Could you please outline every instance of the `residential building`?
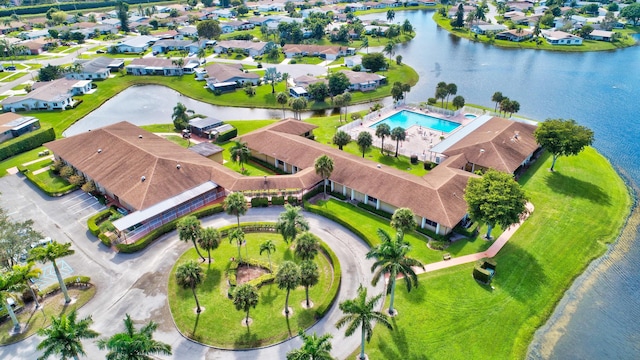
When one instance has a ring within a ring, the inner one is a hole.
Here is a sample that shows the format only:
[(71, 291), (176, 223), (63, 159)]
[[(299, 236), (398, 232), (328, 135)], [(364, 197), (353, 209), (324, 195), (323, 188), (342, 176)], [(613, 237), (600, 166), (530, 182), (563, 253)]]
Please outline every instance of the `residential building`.
[[(198, 66), (199, 62), (197, 59), (185, 59), (183, 65), (179, 66), (174, 60), (159, 58), (138, 58), (133, 60), (130, 64), (125, 67), (127, 74), (136, 75), (152, 75), (175, 76), (180, 76), (186, 73), (193, 73), (193, 69)], [(194, 64), (191, 67), (190, 64)]]
[(594, 30), (589, 34), (589, 38), (595, 40), (611, 42), (614, 34), (612, 31), (598, 30)]
[(12, 96), (1, 101), (0, 103), (4, 111), (9, 111), (14, 112), (18, 111), (66, 109), (73, 106), (75, 102), (72, 97), (76, 95), (81, 95), (91, 91), (92, 80), (83, 80), (67, 79), (63, 78), (47, 82), (37, 82), (33, 84), (32, 91), (23, 96)]
[(126, 40), (115, 45), (114, 46), (118, 52), (123, 53), (141, 53), (145, 51), (154, 43), (159, 39), (151, 36), (143, 35), (140, 36), (133, 37), (126, 39)]
[(524, 41), (529, 39), (533, 36), (533, 32), (531, 30), (521, 29), (513, 29), (505, 31), (496, 34), (495, 38), (501, 40), (506, 40), (515, 42), (519, 42)]
[(211, 130), (216, 128), (223, 124), (223, 121), (212, 117), (207, 117), (205, 118), (194, 118), (189, 121), (189, 127), (190, 133), (200, 137), (212, 139), (213, 138)]
[(295, 44), (287, 44), (281, 49), (287, 58), (291, 58), (295, 56), (317, 56), (327, 60), (334, 60), (341, 56), (354, 55), (356, 49), (341, 46), (319, 45)]
[(354, 91), (371, 91), (377, 89), (378, 87), (386, 82), (386, 77), (374, 73), (360, 72), (356, 72), (348, 70), (340, 70), (341, 73), (344, 73), (349, 80), (350, 83), (349, 90)]
[(581, 37), (568, 33), (562, 31), (542, 30), (541, 34), (547, 41), (549, 44), (558, 45), (581, 45), (583, 40)]
[(471, 27), (471, 31), (477, 34), (479, 34), (483, 35), (502, 32), (509, 29), (505, 26), (500, 24), (485, 24), (487, 25), (479, 24), (481, 25), (476, 24)]
[[(246, 83), (250, 83), (253, 85), (257, 85), (261, 77), (257, 73), (249, 72), (245, 73), (242, 69), (242, 64), (224, 64), (216, 63), (208, 66), (205, 69), (208, 76), (207, 80), (207, 86), (215, 91), (217, 89), (224, 91), (225, 90), (231, 90), (228, 84), (233, 84), (233, 88), (234, 90), (236, 85), (242, 85)], [(219, 87), (225, 86), (224, 90)]]
[(255, 42), (247, 40), (226, 40), (222, 41), (218, 41), (214, 48), (215, 53), (219, 54), (220, 53), (232, 51), (241, 51), (248, 55), (252, 57), (264, 54), (271, 46), (276, 46), (271, 42)]
[(0, 143), (19, 136), (29, 132), (34, 131), (40, 128), (40, 123), (38, 118), (27, 116), (23, 116), (10, 112), (0, 114)]
[(95, 80), (98, 79), (102, 80), (108, 78), (112, 70), (116, 71), (124, 67), (124, 61), (121, 59), (116, 59), (104, 57), (100, 57), (89, 60), (76, 60), (76, 63), (79, 64), (79, 68), (77, 72), (72, 72), (67, 74), (66, 77), (70, 79), (84, 79), (86, 80), (91, 79)]

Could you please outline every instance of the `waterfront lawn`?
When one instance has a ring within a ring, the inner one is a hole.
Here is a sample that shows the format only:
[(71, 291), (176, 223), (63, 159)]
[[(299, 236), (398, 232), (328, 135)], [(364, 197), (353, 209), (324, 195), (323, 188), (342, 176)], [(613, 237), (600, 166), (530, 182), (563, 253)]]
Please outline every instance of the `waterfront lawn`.
[(544, 324), (571, 283), (593, 259), (602, 255), (619, 234), (630, 208), (631, 200), (627, 187), (605, 158), (589, 147), (577, 157), (560, 157), (556, 172), (548, 172), (551, 160), (548, 155), (543, 156), (520, 181), (535, 207), (535, 211), (519, 229), (496, 257), (497, 269), (493, 283), (494, 289), (477, 284), (472, 277), (473, 264), (469, 264), (421, 275), (419, 287), (408, 294), (403, 286), (396, 290), (396, 304), (400, 315), (394, 318), (395, 331), (389, 331), (381, 327), (376, 327), (374, 336), (367, 348), (368, 357), (378, 359), (414, 358), (447, 359), (523, 359), (536, 329)]
[(143, 129), (153, 133), (176, 133), (176, 136), (179, 136), (179, 132), (177, 132), (172, 122), (169, 124), (161, 124), (143, 125), (139, 126)]
[(29, 151), (28, 151), (12, 157), (4, 160), (0, 162), (0, 177), (7, 175), (7, 169), (15, 167), (34, 160), (39, 159), (38, 153), (47, 149), (42, 146)]
[[(326, 200), (321, 200), (315, 205), (307, 205), (313, 207), (317, 207), (332, 214), (359, 231), (366, 237), (365, 241), (372, 246), (378, 245), (380, 240), (377, 234), (377, 229), (382, 229), (392, 236), (396, 233), (391, 227), (389, 219), (378, 216), (351, 204), (331, 198)], [(460, 256), (480, 252), (486, 250), (492, 243), (478, 239), (464, 240), (458, 241), (444, 251), (434, 250), (427, 247), (427, 237), (415, 231), (405, 235), (404, 239), (411, 244), (412, 249), (409, 255), (419, 260), (425, 264), (442, 261), (442, 257), (443, 253), (448, 252), (455, 256)], [(501, 229), (496, 229), (494, 234), (496, 238), (501, 233)]]
[(181, 146), (182, 147), (187, 148), (189, 145), (189, 141), (183, 138), (182, 136), (178, 135), (170, 135), (168, 136), (162, 136), (166, 139)]
[[(227, 296), (227, 271), (230, 257), (237, 257), (237, 245), (231, 244), (225, 237), (217, 250), (212, 251), (212, 257), (216, 260), (209, 266), (207, 262), (200, 264), (204, 274), (203, 282), (196, 290), (201, 306), (206, 309), (197, 317), (195, 310), (196, 306), (192, 291), (179, 288), (175, 280), (176, 267), (190, 259), (200, 262), (194, 248), (190, 249), (179, 258), (169, 276), (168, 296), (171, 312), (177, 327), (185, 335), (203, 343), (225, 348), (248, 348), (272, 344), (297, 335), (298, 330), (303, 330), (315, 323), (315, 311), (322, 305), (326, 306), (331, 300), (329, 291), (333, 277), (333, 269), (328, 259), (321, 252), (316, 258), (320, 273), (320, 282), (309, 290), (310, 299), (314, 302), (314, 308), (307, 310), (302, 308), (301, 303), (305, 297), (304, 287), (300, 287), (290, 293), (289, 304), (293, 311), (288, 320), (282, 313), (284, 308), (286, 292), (279, 289), (275, 283), (262, 286), (259, 290), (260, 297), (257, 307), (250, 310), (250, 318), (254, 320), (248, 329), (240, 324), (246, 314), (235, 309), (233, 303)], [(293, 252), (280, 235), (272, 233), (246, 233), (249, 257), (268, 262), (267, 254), (259, 255), (259, 244), (270, 238), (276, 245), (276, 251), (270, 255), (274, 265), (286, 260), (295, 261)], [(242, 254), (245, 255), (245, 249), (241, 248)]]

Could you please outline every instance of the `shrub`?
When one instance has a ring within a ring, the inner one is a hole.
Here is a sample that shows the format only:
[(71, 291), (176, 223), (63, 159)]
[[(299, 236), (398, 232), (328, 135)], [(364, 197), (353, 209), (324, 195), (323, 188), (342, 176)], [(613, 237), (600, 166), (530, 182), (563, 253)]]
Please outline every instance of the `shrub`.
[(269, 199), (266, 197), (255, 197), (251, 199), (251, 206), (254, 207), (268, 207), (269, 203)]
[(418, 156), (416, 155), (411, 155), (410, 160), (412, 162), (410, 163), (414, 165), (418, 163)]
[(339, 199), (343, 201), (347, 200), (347, 196), (343, 195), (342, 193), (336, 192), (335, 191), (330, 193), (331, 195), (332, 196)]
[(447, 248), (449, 244), (449, 242), (448, 241), (436, 240), (430, 240), (429, 243), (429, 247), (434, 250), (443, 250)]
[(83, 191), (87, 193), (92, 193), (96, 191), (96, 187), (94, 181), (91, 180), (83, 184), (81, 188), (82, 190)]
[(232, 129), (222, 133), (216, 138), (216, 142), (219, 143), (223, 143), (237, 136), (237, 129), (235, 128)]
[[(86, 286), (90, 285), (90, 277), (86, 276), (73, 276), (62, 279), (67, 287), (80, 285), (81, 286)], [(60, 284), (56, 281), (55, 283), (37, 292), (41, 296), (46, 296), (60, 290)]]
[(74, 169), (70, 166), (64, 166), (60, 171), (60, 176), (65, 177), (63, 178), (68, 178), (73, 175), (75, 174), (75, 173)]
[(55, 140), (55, 130), (51, 127), (46, 127), (20, 136), (16, 138), (6, 141), (0, 144), (0, 161), (8, 158), (36, 148), (47, 142)]
[(366, 204), (358, 202), (357, 205), (358, 207), (380, 216), (391, 220), (392, 214), (389, 213), (385, 211), (378, 209), (377, 209), (373, 206)]
[(271, 199), (271, 204), (274, 205), (284, 205), (285, 201), (285, 200), (284, 196), (273, 196)]
[(428, 98), (427, 103), (429, 105), (435, 105), (437, 102), (438, 101), (434, 98)]
[(308, 200), (314, 196), (324, 191), (324, 187), (323, 185), (319, 185), (319, 186), (312, 190), (311, 190), (304, 195), (303, 197), (303, 201), (307, 201)]
[(355, 72), (360, 72), (361, 70), (361, 65), (358, 64), (358, 65), (353, 66), (351, 70)]
[(84, 185), (85, 181), (84, 177), (77, 175), (71, 175), (69, 178), (69, 183), (70, 183), (76, 186), (80, 186)]
[(437, 166), (437, 164), (433, 162), (429, 161), (425, 161), (424, 164), (424, 169), (427, 170), (431, 170)]
[(324, 316), (334, 303), (337, 298), (337, 294), (339, 290), (341, 282), (341, 267), (336, 255), (331, 249), (328, 245), (321, 241), (319, 243), (320, 247), (320, 251), (324, 253), (328, 258), (330, 262), (333, 267), (333, 277), (331, 286), (329, 290), (329, 296), (332, 300), (327, 303), (321, 305), (316, 309), (315, 314), (315, 318), (318, 319)]
[(296, 64), (298, 62), (294, 59), (293, 59), (288, 63), (292, 64)]
[(288, 196), (287, 199), (287, 203), (291, 205), (296, 206), (299, 204), (299, 199), (297, 197), (293, 196)]

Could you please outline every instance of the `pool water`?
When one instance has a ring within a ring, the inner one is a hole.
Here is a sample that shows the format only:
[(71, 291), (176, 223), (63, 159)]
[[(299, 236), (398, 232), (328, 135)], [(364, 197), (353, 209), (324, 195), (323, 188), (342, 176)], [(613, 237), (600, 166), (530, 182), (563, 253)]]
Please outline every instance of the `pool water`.
[(465, 114), (465, 116), (464, 114), (465, 118), (471, 119), (475, 119), (477, 116), (473, 114)]
[(406, 129), (412, 126), (416, 125), (447, 133), (448, 133), (460, 126), (460, 124), (450, 121), (406, 110), (403, 110), (370, 126), (370, 128), (374, 128), (383, 123), (388, 124), (391, 129), (398, 127)]

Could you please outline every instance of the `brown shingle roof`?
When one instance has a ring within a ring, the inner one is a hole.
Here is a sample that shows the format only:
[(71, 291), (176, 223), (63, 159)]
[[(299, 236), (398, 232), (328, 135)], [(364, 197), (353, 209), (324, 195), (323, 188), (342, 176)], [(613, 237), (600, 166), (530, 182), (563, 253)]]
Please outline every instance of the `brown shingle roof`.
[(481, 166), (509, 173), (513, 173), (529, 155), (535, 151), (538, 147), (533, 134), (536, 127), (532, 125), (496, 117), (494, 117), (447, 149), (444, 154), (448, 156), (463, 154), (467, 161)]
[(220, 82), (235, 81), (235, 79), (258, 79), (259, 75), (253, 72), (249, 73), (245, 73), (241, 70), (242, 64), (217, 64), (217, 63), (206, 67), (205, 69), (207, 73), (212, 80), (214, 79)]

